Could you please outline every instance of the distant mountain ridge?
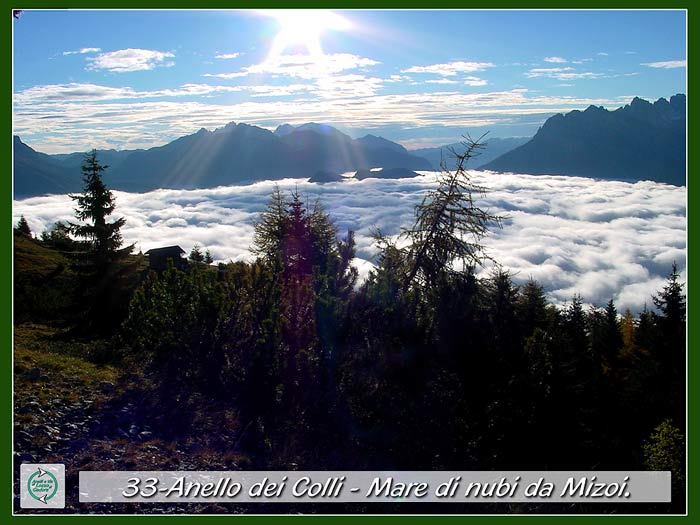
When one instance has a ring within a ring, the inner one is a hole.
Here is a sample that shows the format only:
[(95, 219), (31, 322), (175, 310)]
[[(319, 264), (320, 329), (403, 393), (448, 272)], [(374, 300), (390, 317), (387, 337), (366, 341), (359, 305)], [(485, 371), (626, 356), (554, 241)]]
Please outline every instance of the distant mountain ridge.
[[(480, 150), (478, 155), (469, 161), (466, 167), (479, 169), (483, 165), (497, 158), (503, 154), (522, 145), (531, 140), (531, 137), (486, 138), (484, 139), (485, 147)], [(431, 164), (435, 170), (439, 170), (441, 166), (441, 162), (444, 160), (448, 169), (453, 169), (455, 161), (451, 156), (451, 148), (460, 153), (466, 148), (460, 142), (433, 148), (425, 148), (410, 150), (410, 153), (427, 159)]]
[[(105, 175), (106, 182), (113, 189), (142, 192), (160, 188), (188, 189), (210, 187), (262, 180), (272, 180), (291, 177), (305, 177), (318, 172), (340, 173), (375, 168), (401, 168), (413, 170), (431, 170), (431, 165), (426, 159), (413, 155), (402, 146), (382, 138), (370, 135), (356, 140), (328, 125), (311, 123), (297, 127), (282, 125), (273, 132), (259, 127), (241, 123), (231, 123), (214, 131), (203, 129), (159, 147), (121, 152), (110, 150), (97, 153), (100, 161), (111, 166)], [(47, 193), (63, 193), (81, 190), (80, 168), (81, 154), (50, 156), (35, 151), (15, 137), (15, 197), (19, 198)]]
[(38, 193), (65, 193), (80, 190), (80, 170), (76, 176), (70, 173), (62, 164), (60, 160), (48, 155), (34, 150), (22, 142), (18, 136), (13, 136), (14, 165), (14, 189), (15, 197), (33, 195), (37, 194), (37, 189), (41, 188)]
[[(327, 124), (309, 123), (298, 126), (283, 124), (273, 132), (253, 125), (232, 122), (214, 131), (203, 129), (161, 146), (143, 150), (98, 150), (99, 161), (110, 166), (105, 175), (106, 184), (113, 189), (140, 192), (161, 188), (185, 189), (202, 188), (284, 178), (310, 178), (324, 183), (336, 179), (339, 174), (380, 168), (387, 170), (427, 171), (440, 169), (440, 157), (446, 157), (447, 167), (451, 167), (448, 146), (408, 151), (401, 145), (381, 137), (370, 135), (355, 139)], [(686, 179), (686, 96), (680, 94), (652, 103), (635, 97), (629, 105), (611, 111), (595, 106), (553, 116), (547, 120), (532, 139), (516, 138), (496, 138), (487, 140), (487, 148), (466, 167), (503, 172), (568, 175), (621, 180), (650, 180), (684, 186)], [(43, 194), (78, 192), (82, 190), (80, 167), (83, 153), (48, 155), (34, 150), (14, 136), (14, 197), (21, 198)]]
[(636, 97), (626, 106), (610, 111), (602, 107), (590, 106), (585, 111), (573, 111), (564, 115), (558, 114), (548, 119), (529, 142), (480, 167), (486, 170), (532, 174), (551, 174), (581, 176), (604, 179), (629, 180), (649, 180), (677, 185), (686, 185), (686, 96), (678, 93), (668, 100), (661, 98), (652, 103)]

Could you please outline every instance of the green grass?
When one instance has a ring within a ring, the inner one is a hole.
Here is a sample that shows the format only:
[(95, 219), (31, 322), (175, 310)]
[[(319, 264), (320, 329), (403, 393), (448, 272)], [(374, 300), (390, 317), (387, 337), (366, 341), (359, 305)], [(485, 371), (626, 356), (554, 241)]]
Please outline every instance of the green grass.
[(75, 355), (82, 350), (89, 356), (90, 347), (96, 343), (75, 343), (67, 344), (57, 338), (61, 335), (61, 330), (41, 325), (22, 325), (14, 328), (14, 361), (16, 406), (21, 405), (23, 401), (33, 398), (40, 402), (49, 398), (53, 400), (60, 399), (69, 402), (88, 396), (96, 396), (99, 392), (100, 384), (104, 382), (117, 383), (121, 372), (114, 366), (99, 366)]
[(69, 260), (58, 251), (44, 247), (36, 240), (24, 235), (14, 234), (14, 270), (16, 276), (20, 275), (28, 279), (37, 280), (43, 280), (63, 270), (69, 268), (70, 264)]

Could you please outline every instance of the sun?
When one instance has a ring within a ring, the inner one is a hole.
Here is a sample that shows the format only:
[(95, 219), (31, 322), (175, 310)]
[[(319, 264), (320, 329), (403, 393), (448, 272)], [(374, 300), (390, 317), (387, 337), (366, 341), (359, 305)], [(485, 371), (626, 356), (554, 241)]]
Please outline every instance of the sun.
[(327, 30), (342, 31), (348, 30), (353, 26), (346, 18), (334, 12), (326, 10), (266, 10), (261, 13), (275, 18), (279, 24), (280, 28), (273, 41), (269, 54), (269, 59), (282, 55), (285, 51), (295, 53), (301, 52), (308, 55), (317, 56), (323, 55), (321, 44), (321, 34)]

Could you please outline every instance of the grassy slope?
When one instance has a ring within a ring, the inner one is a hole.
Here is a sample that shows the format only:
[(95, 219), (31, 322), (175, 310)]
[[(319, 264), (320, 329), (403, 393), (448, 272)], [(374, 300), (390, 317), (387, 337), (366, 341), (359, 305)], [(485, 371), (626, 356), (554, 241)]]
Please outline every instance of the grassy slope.
[[(78, 277), (71, 269), (71, 259), (60, 252), (46, 247), (30, 237), (15, 235), (14, 257), (15, 311), (14, 344), (14, 434), (15, 470), (24, 462), (53, 462), (66, 464), (69, 491), (66, 512), (81, 512), (107, 510), (101, 506), (77, 505), (77, 483), (79, 470), (122, 470), (145, 469), (181, 470), (233, 470), (250, 466), (250, 460), (238, 450), (241, 431), (237, 411), (226, 404), (195, 395), (176, 404), (162, 399), (161, 394), (150, 380), (137, 356), (125, 356), (124, 350), (111, 341), (75, 339), (69, 336)], [(125, 291), (136, 286), (147, 263), (144, 257), (133, 255), (123, 262)], [(154, 505), (126, 511), (159, 512)], [(15, 510), (22, 512), (16, 499)]]
[(75, 276), (70, 267), (70, 261), (58, 251), (46, 248), (37, 241), (27, 236), (14, 234), (14, 306), (15, 322), (23, 322), (32, 319), (37, 320), (58, 319), (62, 317), (69, 306), (75, 287)]
[[(196, 395), (173, 406), (164, 405), (157, 389), (133, 360), (111, 365), (94, 363), (91, 359), (119, 351), (108, 342), (66, 340), (64, 330), (44, 325), (24, 324), (14, 327), (14, 443), (16, 479), (19, 480), (19, 464), (27, 462), (65, 463), (66, 467), (68, 491), (66, 512), (85, 512), (114, 511), (108, 506), (78, 504), (77, 499), (78, 471), (83, 470), (234, 470), (251, 467), (250, 460), (237, 449), (241, 428), (235, 410), (225, 404)], [(124, 512), (162, 512), (175, 509), (171, 506), (145, 505), (120, 508)], [(209, 505), (183, 505), (180, 510), (222, 512)], [(17, 498), (14, 510), (21, 512)]]

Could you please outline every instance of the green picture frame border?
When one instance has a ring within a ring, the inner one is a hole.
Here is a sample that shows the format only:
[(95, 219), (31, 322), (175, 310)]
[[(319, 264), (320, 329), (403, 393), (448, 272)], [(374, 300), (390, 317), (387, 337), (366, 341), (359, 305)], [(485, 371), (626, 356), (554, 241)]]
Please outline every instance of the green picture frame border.
[[(4, 420), (0, 427), (0, 478), (5, 489), (0, 497), (0, 519), (3, 523), (54, 524), (62, 521), (79, 520), (79, 524), (107, 521), (110, 523), (131, 523), (166, 519), (163, 515), (13, 515), (13, 484), (14, 484), (12, 434), (12, 9), (245, 9), (245, 8), (328, 8), (329, 9), (683, 9), (687, 11), (687, 58), (689, 59), (697, 48), (698, 6), (692, 7), (689, 1), (576, 0), (571, 2), (541, 0), (19, 0), (3, 9), (5, 18), (0, 23), (0, 91), (5, 95), (0, 106), (0, 116), (5, 133), (0, 147), (0, 410)], [(240, 520), (247, 524), (327, 522), (332, 519), (337, 524), (515, 523), (519, 524), (562, 523), (562, 521), (576, 524), (607, 522), (620, 524), (694, 523), (700, 515), (698, 498), (691, 495), (698, 493), (695, 475), (698, 473), (697, 445), (698, 416), (697, 416), (698, 383), (690, 380), (698, 372), (697, 331), (693, 322), (693, 301), (688, 301), (688, 381), (687, 380), (688, 426), (687, 515), (512, 515), (483, 516), (436, 516), (366, 515), (333, 516), (303, 515), (221, 515), (221, 516), (166, 515), (178, 523), (221, 523), (223, 520)], [(688, 96), (687, 274), (686, 293), (689, 298), (692, 290), (691, 263), (694, 261), (694, 246), (691, 240), (695, 230), (690, 204), (698, 194), (690, 179), (697, 165), (697, 156), (691, 147), (696, 136), (696, 110), (693, 97)], [(687, 69), (687, 96), (695, 80), (695, 70)]]

